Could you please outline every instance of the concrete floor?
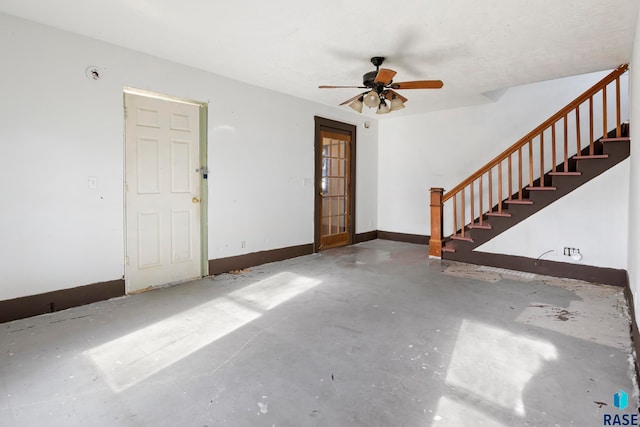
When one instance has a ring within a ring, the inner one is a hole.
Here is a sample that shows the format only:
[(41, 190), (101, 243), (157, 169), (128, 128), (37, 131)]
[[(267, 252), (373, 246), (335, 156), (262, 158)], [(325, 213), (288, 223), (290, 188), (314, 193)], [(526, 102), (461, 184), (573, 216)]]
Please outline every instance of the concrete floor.
[[(5, 426), (393, 426), (602, 426), (604, 414), (635, 413), (638, 402), (630, 356), (629, 317), (621, 288), (598, 285), (429, 259), (424, 246), (378, 240), (172, 287), (0, 325), (0, 425)], [(629, 393), (629, 408), (623, 412), (613, 407), (613, 394), (621, 389)]]

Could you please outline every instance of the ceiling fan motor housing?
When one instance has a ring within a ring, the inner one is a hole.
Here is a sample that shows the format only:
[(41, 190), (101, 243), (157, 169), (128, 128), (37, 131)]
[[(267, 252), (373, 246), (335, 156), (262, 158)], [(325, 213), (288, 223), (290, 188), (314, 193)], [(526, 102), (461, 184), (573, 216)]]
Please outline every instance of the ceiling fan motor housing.
[(378, 73), (378, 71), (370, 71), (372, 72), (365, 73), (363, 76), (363, 85), (367, 87), (373, 87), (375, 83), (375, 79)]
[(377, 56), (371, 58), (371, 62), (376, 68), (376, 70), (363, 74), (363, 85), (367, 87), (372, 88), (376, 86), (375, 79), (378, 73), (380, 65), (384, 62), (385, 58)]

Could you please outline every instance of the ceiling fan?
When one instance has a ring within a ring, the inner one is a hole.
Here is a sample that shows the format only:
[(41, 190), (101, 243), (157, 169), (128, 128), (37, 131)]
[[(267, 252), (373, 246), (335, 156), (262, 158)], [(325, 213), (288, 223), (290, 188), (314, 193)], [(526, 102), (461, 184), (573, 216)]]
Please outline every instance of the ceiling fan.
[(335, 86), (323, 85), (319, 86), (320, 89), (337, 88), (351, 88), (368, 89), (368, 90), (349, 99), (338, 105), (348, 104), (351, 108), (361, 113), (364, 105), (370, 108), (377, 107), (376, 114), (384, 114), (392, 111), (399, 110), (405, 107), (406, 98), (396, 92), (396, 90), (411, 89), (439, 89), (443, 87), (443, 82), (439, 80), (425, 80), (402, 82), (393, 82), (392, 78), (396, 75), (396, 71), (390, 69), (380, 68), (385, 59), (384, 57), (372, 57), (371, 62), (376, 68), (376, 70), (364, 74), (362, 86)]

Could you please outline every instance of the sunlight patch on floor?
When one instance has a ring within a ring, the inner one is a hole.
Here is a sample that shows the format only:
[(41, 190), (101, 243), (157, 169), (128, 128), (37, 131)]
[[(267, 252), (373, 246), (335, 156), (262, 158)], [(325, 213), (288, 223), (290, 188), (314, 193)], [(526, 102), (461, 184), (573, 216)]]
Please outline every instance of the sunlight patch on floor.
[(527, 384), (536, 373), (540, 371), (546, 361), (557, 359), (558, 355), (556, 347), (548, 342), (523, 336), (492, 326), (464, 319), (462, 322), (447, 374), (446, 379), (447, 384), (471, 393), (490, 403), (524, 417), (526, 413), (523, 398), (523, 392)]
[(103, 344), (85, 352), (86, 356), (94, 363), (103, 374), (110, 387), (117, 392), (123, 391), (156, 373), (166, 368), (224, 336), (258, 318), (265, 312), (318, 285), (322, 281), (288, 272), (282, 272), (213, 300), (167, 318), (131, 333)]

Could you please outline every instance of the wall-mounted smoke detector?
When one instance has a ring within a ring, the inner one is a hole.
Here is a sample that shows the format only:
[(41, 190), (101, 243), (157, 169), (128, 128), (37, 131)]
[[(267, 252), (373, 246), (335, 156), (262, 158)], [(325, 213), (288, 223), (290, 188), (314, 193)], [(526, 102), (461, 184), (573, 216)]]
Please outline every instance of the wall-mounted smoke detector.
[(86, 76), (91, 80), (99, 80), (101, 79), (103, 75), (103, 71), (99, 68), (94, 66), (89, 66), (86, 70)]

